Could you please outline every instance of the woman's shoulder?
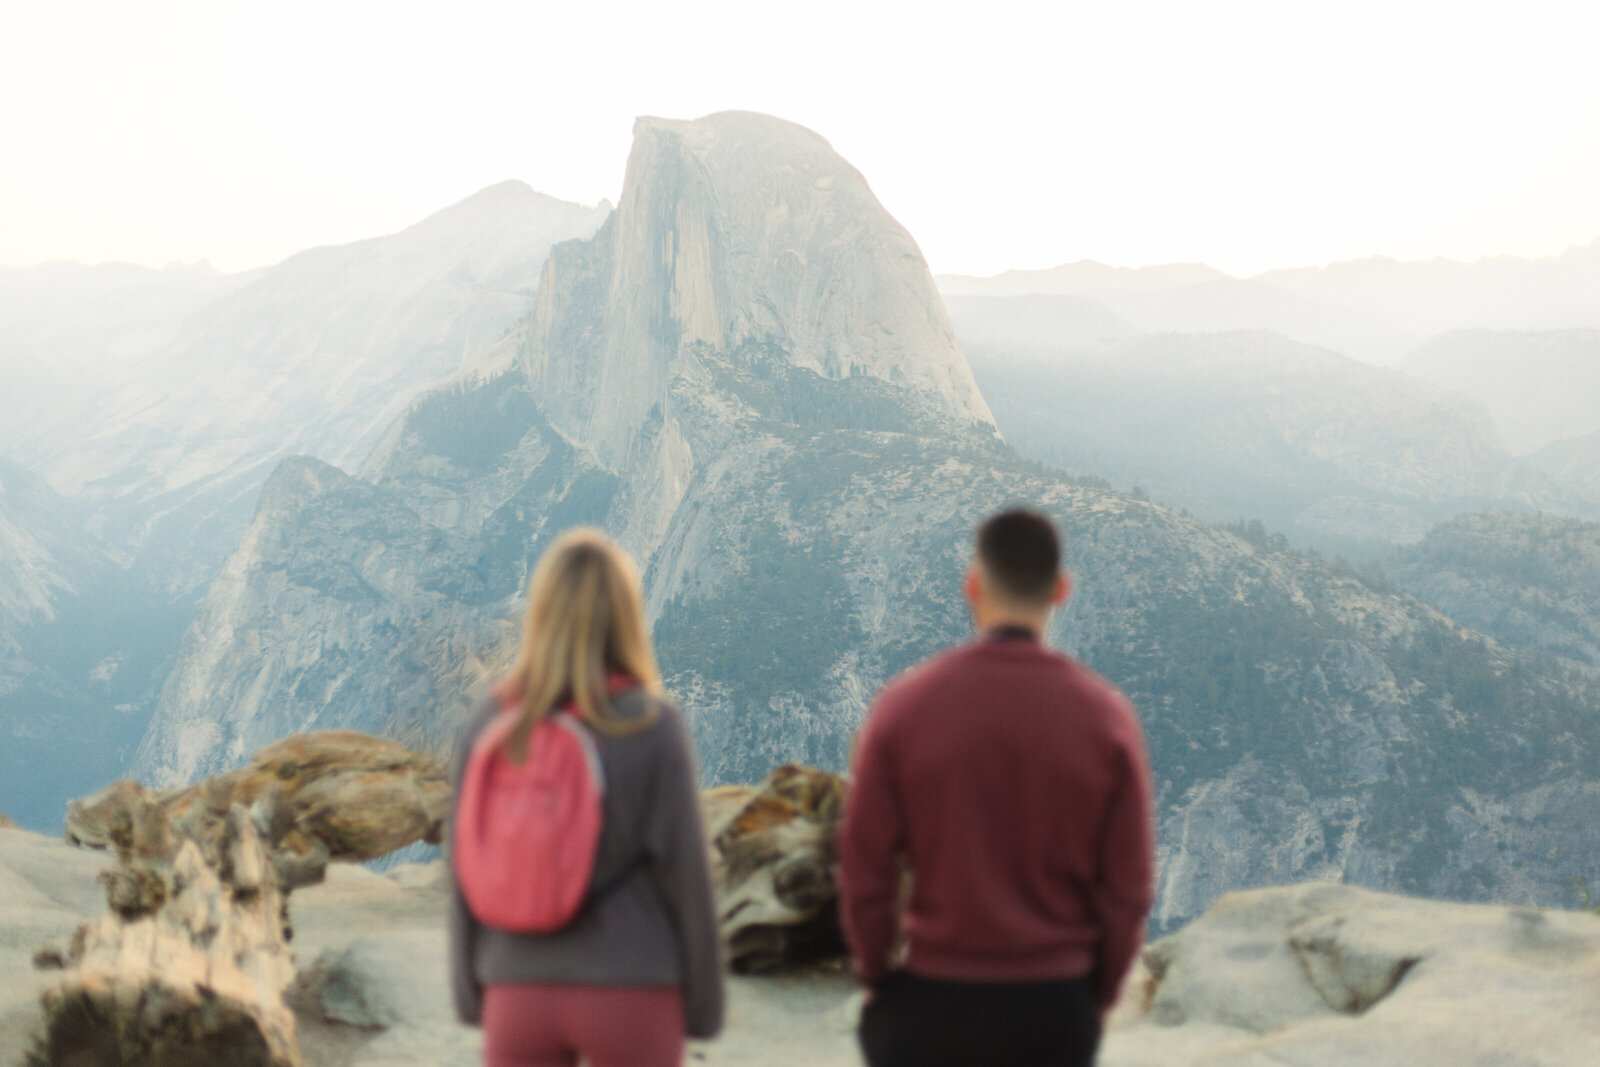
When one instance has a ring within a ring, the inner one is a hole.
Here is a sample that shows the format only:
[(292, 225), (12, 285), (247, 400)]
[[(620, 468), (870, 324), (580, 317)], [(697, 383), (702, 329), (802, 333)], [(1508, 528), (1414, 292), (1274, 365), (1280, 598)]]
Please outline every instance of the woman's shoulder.
[(628, 724), (640, 723), (637, 729), (622, 735), (634, 737), (666, 737), (682, 731), (684, 727), (682, 715), (674, 700), (664, 693), (653, 692), (641, 686), (619, 695), (612, 703), (613, 714)]

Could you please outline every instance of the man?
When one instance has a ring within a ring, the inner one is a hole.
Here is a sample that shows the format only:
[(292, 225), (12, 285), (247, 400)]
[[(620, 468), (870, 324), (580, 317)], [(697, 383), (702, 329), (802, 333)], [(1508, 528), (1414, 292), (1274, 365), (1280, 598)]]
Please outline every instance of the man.
[[(1153, 890), (1152, 791), (1141, 728), (1129, 703), (1112, 685), (1042, 642), (1049, 616), (1071, 592), (1052, 522), (1032, 511), (1012, 509), (983, 523), (963, 586), (979, 636), (900, 675), (883, 689), (866, 718), (853, 761), (853, 779), (837, 847), (841, 916), (861, 980), (869, 989), (859, 1036), (870, 1067), (1092, 1065), (1104, 1018), (1138, 949)], [(910, 875), (910, 891), (902, 906), (902, 869)]]

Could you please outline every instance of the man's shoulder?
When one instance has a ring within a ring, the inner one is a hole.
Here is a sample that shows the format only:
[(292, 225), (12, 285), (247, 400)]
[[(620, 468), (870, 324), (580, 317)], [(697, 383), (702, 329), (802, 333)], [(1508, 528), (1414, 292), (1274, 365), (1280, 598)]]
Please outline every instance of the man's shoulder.
[(1138, 720), (1131, 703), (1118, 686), (1075, 657), (1063, 651), (1046, 649), (1054, 661), (1058, 671), (1057, 679), (1062, 691), (1070, 695), (1078, 703), (1091, 705), (1101, 710), (1104, 717), (1119, 725), (1137, 725)]
[(1129, 753), (1142, 752), (1145, 744), (1142, 722), (1131, 701), (1116, 685), (1079, 661), (1067, 657), (1070, 664), (1070, 690), (1074, 705), (1088, 713), (1081, 721), (1094, 723), (1093, 732), (1112, 748)]
[(1079, 660), (1065, 653), (1056, 653), (1063, 666), (1063, 675), (1074, 686), (1079, 688), (1085, 692), (1106, 700), (1126, 705), (1126, 697), (1116, 685)]
[(975, 644), (970, 641), (943, 649), (892, 677), (879, 690), (878, 702), (892, 704), (918, 697), (928, 692), (936, 692), (953, 677), (968, 669)]

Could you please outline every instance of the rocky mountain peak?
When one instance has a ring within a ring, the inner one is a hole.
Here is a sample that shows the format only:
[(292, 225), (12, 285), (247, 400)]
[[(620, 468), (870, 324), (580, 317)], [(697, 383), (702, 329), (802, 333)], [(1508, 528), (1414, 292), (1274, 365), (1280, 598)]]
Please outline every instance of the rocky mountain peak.
[(621, 464), (653, 408), (664, 403), (673, 374), (692, 374), (699, 355), (728, 353), (757, 364), (774, 360), (834, 381), (865, 375), (904, 389), (923, 411), (963, 423), (994, 427), (916, 243), (873, 196), (864, 179), (819, 136), (792, 123), (757, 114), (729, 111), (690, 122), (647, 117), (637, 121), (620, 204), (604, 230), (589, 244), (554, 256), (542, 283), (524, 366), (537, 392), (566, 414), (560, 429), (592, 448), (609, 465)]

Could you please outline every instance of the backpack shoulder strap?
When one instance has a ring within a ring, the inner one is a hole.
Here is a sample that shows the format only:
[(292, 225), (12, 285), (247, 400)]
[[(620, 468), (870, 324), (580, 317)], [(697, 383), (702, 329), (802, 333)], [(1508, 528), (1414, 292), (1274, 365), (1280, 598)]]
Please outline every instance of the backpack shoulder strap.
[(607, 782), (603, 763), (598, 746), (590, 730), (570, 711), (563, 709), (549, 715), (548, 720), (553, 726), (563, 730), (576, 739), (583, 753), (597, 791), (602, 797), (605, 795)]
[[(585, 912), (594, 907), (626, 883), (648, 863), (648, 856), (640, 850), (618, 871), (604, 881), (592, 886), (584, 903)], [(613, 693), (614, 706), (626, 706), (631, 710), (649, 696), (644, 688), (634, 684)], [(590, 729), (570, 712), (558, 717), (569, 721), (571, 727), (588, 739), (587, 751), (593, 751), (598, 765), (599, 758)]]

